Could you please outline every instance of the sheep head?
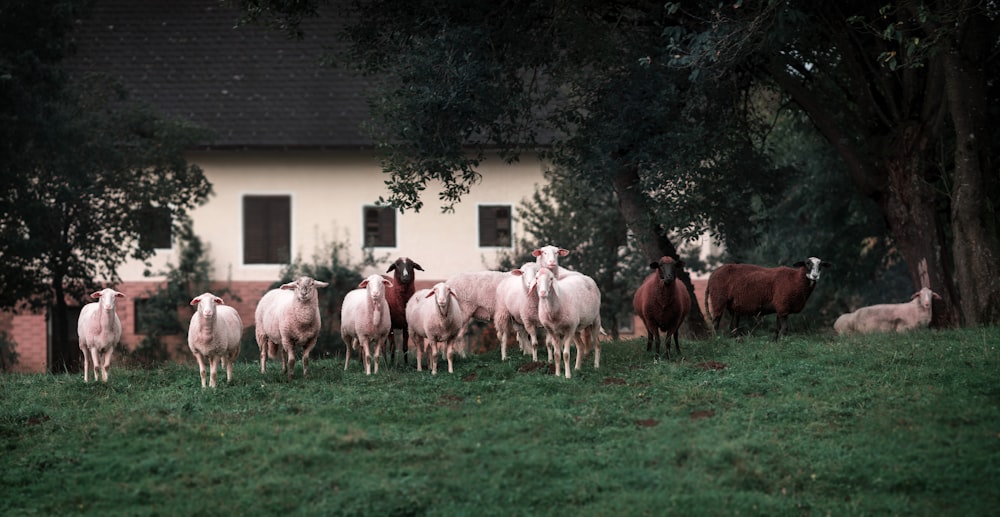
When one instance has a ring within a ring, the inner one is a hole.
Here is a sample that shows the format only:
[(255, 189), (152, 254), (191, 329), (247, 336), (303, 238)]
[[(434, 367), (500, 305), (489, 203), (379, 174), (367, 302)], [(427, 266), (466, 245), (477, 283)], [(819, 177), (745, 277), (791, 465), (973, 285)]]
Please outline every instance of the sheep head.
[(931, 290), (931, 289), (925, 287), (912, 295), (911, 299), (919, 299), (919, 303), (922, 308), (929, 311), (931, 310), (932, 302), (933, 299), (942, 300), (941, 296)]
[(569, 251), (552, 245), (547, 245), (532, 251), (532, 255), (537, 258), (537, 263), (542, 267), (552, 270), (556, 270), (558, 267), (558, 257), (568, 255)]
[(296, 281), (283, 284), (279, 289), (290, 290), (295, 290), (297, 299), (302, 302), (307, 302), (311, 301), (317, 288), (324, 288), (330, 285), (326, 282), (319, 281), (307, 276), (301, 276)]
[(657, 271), (659, 277), (664, 285), (669, 285), (673, 283), (676, 277), (677, 270), (685, 266), (684, 261), (674, 261), (670, 256), (664, 256), (657, 262), (650, 262), (650, 268)]
[(447, 284), (438, 282), (427, 294), (426, 298), (434, 297), (439, 314), (443, 317), (447, 317), (451, 306), (449, 297), (455, 297), (457, 301), (457, 296), (451, 288)]
[(102, 289), (104, 290), (94, 292), (90, 296), (95, 299), (99, 299), (100, 307), (106, 311), (112, 311), (115, 309), (117, 298), (124, 298), (125, 294), (122, 293), (109, 288)]
[(407, 257), (399, 257), (386, 271), (387, 273), (395, 271), (394, 276), (399, 283), (404, 284), (409, 284), (413, 282), (414, 278), (413, 270), (419, 270), (424, 271), (422, 267)]
[(810, 257), (804, 261), (794, 263), (793, 267), (806, 269), (806, 277), (810, 282), (810, 286), (820, 279), (820, 269), (825, 268), (832, 267), (832, 264), (821, 260), (815, 257)]
[(216, 305), (225, 303), (221, 298), (206, 292), (192, 299), (190, 305), (198, 307), (197, 312), (202, 315), (205, 319), (209, 319), (214, 318), (216, 311)]

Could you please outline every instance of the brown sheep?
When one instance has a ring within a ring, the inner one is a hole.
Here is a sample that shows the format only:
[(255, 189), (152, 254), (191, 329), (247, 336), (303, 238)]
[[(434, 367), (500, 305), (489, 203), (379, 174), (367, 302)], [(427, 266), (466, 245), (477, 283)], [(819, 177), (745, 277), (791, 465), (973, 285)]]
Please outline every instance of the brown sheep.
[(391, 320), (391, 326), (387, 340), (390, 356), (390, 361), (394, 361), (396, 347), (395, 332), (399, 328), (402, 332), (401, 348), (403, 355), (403, 363), (407, 362), (409, 331), (406, 316), (406, 304), (415, 291), (415, 270), (424, 271), (422, 267), (407, 257), (400, 257), (388, 267), (386, 273), (393, 272), (393, 278), (383, 275), (386, 280), (392, 281), (392, 287), (385, 290), (385, 298), (388, 303)]
[(757, 316), (777, 313), (777, 326), (774, 337), (775, 341), (787, 333), (787, 317), (802, 310), (820, 276), (820, 268), (827, 268), (832, 265), (813, 256), (804, 261), (795, 263), (792, 267), (767, 268), (750, 264), (726, 264), (720, 267), (710, 276), (706, 290), (706, 310), (712, 320), (714, 328), (717, 333), (724, 312), (729, 312), (731, 321), (731, 334), (736, 335), (740, 316)]
[(679, 344), (679, 328), (689, 313), (691, 302), (689, 293), (684, 284), (676, 279), (677, 270), (685, 265), (683, 261), (674, 261), (670, 256), (663, 256), (659, 261), (650, 263), (650, 268), (655, 270), (647, 276), (641, 286), (636, 290), (633, 301), (634, 312), (639, 316), (647, 330), (647, 352), (651, 351), (654, 342), (657, 356), (660, 352), (660, 331), (665, 331), (666, 349), (666, 356), (669, 360), (670, 339), (672, 335), (678, 355), (681, 351)]

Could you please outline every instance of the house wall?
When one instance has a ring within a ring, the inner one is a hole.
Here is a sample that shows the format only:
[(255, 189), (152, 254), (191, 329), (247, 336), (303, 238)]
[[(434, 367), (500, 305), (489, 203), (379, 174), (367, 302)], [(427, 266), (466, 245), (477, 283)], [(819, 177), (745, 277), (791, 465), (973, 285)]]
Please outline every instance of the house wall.
[[(226, 301), (238, 309), (245, 327), (251, 326), (257, 301), (271, 284), (280, 278), (283, 265), (244, 264), (242, 258), (242, 200), (245, 195), (277, 194), (291, 196), (292, 258), (299, 257), (308, 264), (332, 242), (346, 242), (352, 264), (362, 263), (363, 206), (374, 204), (380, 196), (389, 197), (384, 175), (369, 151), (202, 151), (189, 153), (188, 161), (200, 165), (215, 191), (206, 204), (190, 212), (194, 231), (207, 247), (217, 283), (213, 290), (225, 287), (235, 294)], [(442, 213), (437, 197), (438, 185), (430, 184), (422, 196), (425, 206), (419, 213), (411, 211), (396, 215), (397, 247), (373, 249), (376, 258), (410, 257), (425, 269), (419, 276), (422, 285), (431, 285), (458, 272), (496, 268), (498, 253), (508, 249), (478, 247), (478, 206), (482, 204), (508, 204), (512, 207), (514, 243), (522, 236), (517, 210), (520, 202), (533, 194), (536, 187), (544, 182), (540, 160), (530, 154), (514, 165), (507, 165), (498, 159), (483, 163), (481, 182), (454, 207), (454, 212)], [(135, 300), (148, 296), (162, 283), (167, 266), (177, 262), (176, 249), (159, 250), (147, 263), (131, 260), (118, 269), (123, 282), (114, 287), (127, 295), (117, 308), (123, 326), (122, 345), (133, 351), (145, 336), (135, 333)], [(17, 345), (19, 371), (40, 372), (48, 370), (46, 317), (43, 313), (9, 315), (0, 325)], [(178, 314), (186, 324), (192, 312), (182, 307)], [(362, 273), (384, 272), (385, 265)], [(95, 278), (95, 289), (106, 284)], [(180, 346), (178, 352), (183, 355), (187, 348)]]

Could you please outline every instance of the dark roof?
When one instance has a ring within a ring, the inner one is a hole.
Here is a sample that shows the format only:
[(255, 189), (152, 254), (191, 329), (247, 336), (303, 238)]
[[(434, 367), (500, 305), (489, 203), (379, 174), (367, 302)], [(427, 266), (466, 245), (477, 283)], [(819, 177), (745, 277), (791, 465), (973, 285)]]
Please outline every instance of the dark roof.
[(372, 146), (358, 125), (369, 117), (363, 93), (364, 82), (348, 70), (320, 65), (324, 49), (337, 46), (337, 16), (306, 20), (303, 40), (289, 39), (285, 34), (255, 25), (237, 26), (239, 12), (217, 0), (97, 0), (90, 17), (81, 21), (74, 38), (78, 53), (69, 61), (70, 69), (106, 72), (119, 79), (135, 99), (149, 102), (169, 115), (185, 118), (210, 128), (216, 133), (212, 148), (295, 147), (354, 148)]

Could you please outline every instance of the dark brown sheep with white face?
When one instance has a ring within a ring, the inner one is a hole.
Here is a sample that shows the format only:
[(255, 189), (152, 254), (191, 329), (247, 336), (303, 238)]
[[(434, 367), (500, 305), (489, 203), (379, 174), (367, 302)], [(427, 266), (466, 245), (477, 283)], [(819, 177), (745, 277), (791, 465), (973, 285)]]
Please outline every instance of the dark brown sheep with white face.
[(731, 320), (731, 333), (736, 335), (739, 316), (755, 316), (777, 313), (777, 326), (774, 337), (775, 341), (787, 332), (787, 317), (802, 310), (820, 276), (820, 269), (832, 265), (813, 256), (804, 261), (795, 263), (792, 267), (767, 268), (750, 264), (727, 264), (720, 267), (710, 276), (706, 290), (706, 309), (717, 333), (724, 312), (729, 312)]
[(391, 326), (388, 338), (388, 345), (391, 361), (394, 361), (395, 349), (395, 333), (398, 328), (402, 331), (402, 340), (401, 344), (404, 364), (407, 359), (409, 333), (406, 318), (406, 304), (415, 291), (415, 270), (424, 271), (422, 267), (407, 257), (400, 257), (388, 267), (386, 273), (394, 273), (393, 278), (383, 275), (383, 277), (392, 281), (392, 287), (385, 290), (385, 298), (388, 303), (391, 319)]
[(674, 261), (670, 256), (664, 256), (657, 262), (651, 262), (650, 267), (654, 271), (647, 276), (641, 286), (636, 290), (633, 300), (634, 312), (639, 316), (647, 330), (647, 352), (651, 351), (654, 343), (657, 356), (660, 352), (660, 330), (665, 332), (666, 356), (669, 360), (670, 340), (672, 335), (677, 353), (681, 352), (679, 344), (679, 329), (690, 310), (690, 296), (684, 284), (676, 279), (678, 270), (685, 265), (683, 261)]

